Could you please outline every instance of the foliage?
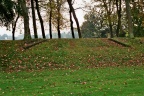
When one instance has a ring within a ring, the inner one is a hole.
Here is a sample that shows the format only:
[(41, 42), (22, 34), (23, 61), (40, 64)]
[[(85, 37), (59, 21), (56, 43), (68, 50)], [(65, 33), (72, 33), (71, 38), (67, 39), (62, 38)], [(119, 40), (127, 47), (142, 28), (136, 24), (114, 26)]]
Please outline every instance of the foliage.
[[(92, 36), (94, 34), (91, 34), (94, 28), (96, 32), (102, 32), (99, 29), (99, 28), (103, 30), (108, 28), (109, 31), (107, 32), (113, 33), (109, 35), (112, 35), (121, 37), (130, 36), (130, 33), (135, 33), (133, 34), (137, 37), (142, 37), (144, 33), (143, 30), (144, 29), (143, 26), (143, 0), (140, 0), (136, 1), (130, 0), (127, 5), (131, 4), (129, 10), (133, 11), (132, 12), (132, 14), (128, 14), (126, 17), (126, 5), (124, 1), (122, 0), (91, 0), (92, 2), (90, 6), (89, 4), (88, 10), (90, 10), (90, 12), (87, 12), (86, 15), (92, 15), (95, 17), (92, 19), (85, 19), (87, 20), (83, 23), (82, 30), (85, 35), (89, 35), (88, 37)], [(132, 22), (130, 23), (126, 22), (128, 21), (127, 16), (132, 17)], [(132, 30), (132, 27), (128, 27), (128, 25), (134, 25), (134, 31), (129, 33), (129, 31), (130, 30)], [(100, 20), (102, 21), (101, 26), (99, 26), (99, 22)], [(90, 29), (92, 29), (91, 31), (89, 30), (90, 28), (89, 26), (93, 27)], [(128, 28), (130, 29), (128, 31)], [(131, 11), (127, 11), (129, 12)], [(129, 16), (130, 15), (132, 16)]]
[[(52, 18), (52, 23), (55, 28), (57, 28), (57, 18), (60, 18), (60, 29), (64, 28), (66, 26), (65, 22), (66, 18), (65, 19), (63, 15), (64, 9), (64, 5), (66, 1), (67, 0), (59, 0), (59, 4), (56, 4), (58, 3), (54, 0), (51, 0), (51, 5), (49, 1), (47, 4), (47, 9), (46, 7), (47, 13), (47, 17), (49, 21), (49, 16), (50, 18), (49, 14), (52, 9), (52, 16), (51, 20)], [(61, 17), (58, 17), (58, 8), (60, 8), (60, 13), (59, 16)]]
[(15, 3), (11, 0), (0, 0), (0, 26), (9, 26), (9, 25), (14, 18), (15, 15), (14, 12)]
[(99, 10), (98, 10), (95, 8), (94, 7), (91, 11), (84, 16), (85, 20), (85, 23), (84, 21), (81, 27), (81, 29), (83, 37), (88, 37), (86, 38), (95, 37), (108, 37), (105, 35), (109, 32), (108, 25), (106, 24), (106, 20), (105, 13), (102, 11), (104, 11), (103, 9)]
[(138, 37), (143, 37), (144, 35), (144, 20), (143, 15), (144, 17), (143, 8), (140, 6), (142, 5), (138, 3), (140, 2), (135, 2), (133, 3), (132, 12), (133, 16), (134, 30), (134, 35)]
[(88, 37), (86, 38), (94, 37), (94, 33), (96, 30), (94, 25), (89, 21), (85, 21), (82, 26), (81, 29), (82, 34), (84, 38)]

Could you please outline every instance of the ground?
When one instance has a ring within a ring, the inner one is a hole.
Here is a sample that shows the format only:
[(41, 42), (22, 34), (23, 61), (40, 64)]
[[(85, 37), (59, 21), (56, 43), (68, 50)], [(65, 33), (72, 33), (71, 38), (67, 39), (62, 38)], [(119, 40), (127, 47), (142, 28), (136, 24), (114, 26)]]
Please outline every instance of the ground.
[(125, 47), (121, 45), (107, 39), (98, 39), (92, 38), (94, 39), (60, 39), (48, 40), (44, 42), (24, 50), (25, 42), (23, 41), (0, 41), (0, 49), (1, 47), (0, 56), (0, 65), (1, 69), (0, 78), (0, 95), (8, 96), (19, 95), (23, 96), (28, 95), (40, 95), (69, 96), (69, 95), (76, 96), (113, 96), (111, 95), (117, 96), (121, 95), (126, 96), (143, 96), (144, 94), (143, 89), (144, 83), (144, 49), (143, 38), (130, 39), (126, 38), (114, 38), (114, 39), (131, 46), (129, 47)]

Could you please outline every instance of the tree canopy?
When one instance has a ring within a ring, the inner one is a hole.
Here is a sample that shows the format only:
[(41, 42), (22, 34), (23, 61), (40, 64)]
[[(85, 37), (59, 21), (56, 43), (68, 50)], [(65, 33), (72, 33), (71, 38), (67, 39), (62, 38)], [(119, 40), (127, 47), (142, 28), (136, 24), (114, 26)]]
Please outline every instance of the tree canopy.
[(0, 0), (0, 26), (6, 26), (10, 25), (8, 24), (12, 22), (11, 21), (14, 19), (15, 13), (14, 15), (15, 2), (14, 2), (11, 0)]
[[(121, 37), (127, 36), (131, 38), (137, 37), (144, 36), (144, 18), (143, 20), (144, 13), (143, 9), (144, 4), (143, 0), (134, 1), (132, 0), (112, 0), (114, 1), (108, 0), (92, 0), (91, 4), (87, 9), (91, 10), (90, 11), (86, 13), (85, 18), (86, 16), (85, 21), (81, 27), (83, 35), (83, 37), (90, 37), (94, 36), (94, 33), (99, 34), (99, 33), (103, 34), (104, 30), (108, 31), (106, 32), (107, 36), (114, 37)], [(98, 37), (100, 37), (99, 35)]]

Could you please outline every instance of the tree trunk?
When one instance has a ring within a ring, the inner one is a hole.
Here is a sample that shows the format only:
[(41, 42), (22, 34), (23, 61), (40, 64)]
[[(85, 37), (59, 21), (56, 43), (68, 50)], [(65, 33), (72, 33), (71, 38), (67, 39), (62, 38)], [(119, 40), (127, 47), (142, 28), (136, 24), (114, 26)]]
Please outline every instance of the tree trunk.
[(73, 8), (73, 16), (76, 22), (78, 32), (79, 36), (79, 38), (82, 38), (80, 29), (79, 22), (78, 20), (75, 12)]
[(75, 38), (74, 30), (73, 25), (72, 14), (70, 10), (69, 12), (70, 17), (70, 21), (71, 25), (70, 23), (71, 28), (72, 38)]
[(14, 21), (14, 26), (12, 23), (12, 37), (14, 41), (15, 39), (15, 33), (17, 22), (19, 18), (19, 13), (18, 15), (15, 22)]
[(119, 33), (121, 32), (121, 0), (116, 0), (117, 13), (118, 18), (118, 22), (116, 32), (116, 36), (119, 37)]
[(57, 10), (58, 14), (57, 19), (57, 28), (58, 34), (58, 38), (61, 38), (60, 27), (60, 10), (61, 4), (60, 6), (59, 0), (57, 0)]
[(129, 0), (125, 0), (126, 7), (126, 11), (128, 22), (128, 28), (129, 36), (130, 38), (134, 38), (133, 30), (133, 26), (131, 14), (130, 4), (129, 6), (130, 1)]
[(49, 23), (49, 29), (50, 39), (52, 39), (52, 11), (53, 9), (52, 4), (52, 0), (48, 1), (50, 2), (50, 10)]
[(24, 40), (28, 40), (31, 39), (30, 30), (29, 26), (29, 22), (28, 9), (26, 6), (26, 1), (24, 0), (20, 0), (21, 7), (23, 12), (22, 11), (22, 15), (24, 19)]
[(31, 0), (32, 15), (33, 23), (34, 36), (35, 38), (39, 38), (38, 37), (37, 31), (36, 22), (35, 9), (34, 6), (34, 0)]
[(69, 7), (73, 14), (73, 16), (75, 20), (76, 23), (79, 36), (79, 38), (82, 38), (80, 29), (79, 22), (76, 15), (75, 11), (72, 5), (72, 0), (67, 0)]
[(57, 28), (58, 34), (58, 38), (61, 38), (60, 25), (60, 21), (58, 16), (57, 21), (57, 25), (58, 23)]
[[(113, 31), (111, 18), (111, 13), (110, 8), (109, 10), (106, 2), (106, 1), (103, 0), (104, 5), (105, 9), (107, 12), (107, 17), (109, 25), (110, 31), (110, 38), (113, 38)], [(109, 3), (109, 5), (110, 5), (110, 4)]]
[(38, 0), (35, 0), (36, 4), (36, 8), (40, 22), (42, 33), (43, 38), (45, 39), (46, 38), (45, 33), (43, 22), (42, 16), (41, 16), (39, 8)]
[(113, 32), (111, 19), (110, 15), (108, 15), (108, 19), (110, 30), (110, 38), (113, 38)]

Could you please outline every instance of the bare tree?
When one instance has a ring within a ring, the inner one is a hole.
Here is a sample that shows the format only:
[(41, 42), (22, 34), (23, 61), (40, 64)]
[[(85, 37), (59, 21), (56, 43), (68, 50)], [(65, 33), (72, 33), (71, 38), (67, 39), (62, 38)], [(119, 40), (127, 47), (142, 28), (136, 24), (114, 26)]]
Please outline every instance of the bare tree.
[(46, 38), (45, 33), (43, 21), (42, 17), (40, 13), (39, 3), (38, 0), (35, 0), (36, 4), (36, 8), (38, 15), (39, 20), (40, 22), (42, 33), (43, 38), (45, 39)]
[(76, 23), (78, 32), (79, 38), (83, 37), (81, 35), (81, 33), (79, 23), (79, 22), (76, 15), (75, 11), (72, 4), (72, 0), (67, 0), (70, 10), (70, 13), (72, 13)]
[(31, 4), (32, 14), (33, 24), (34, 36), (35, 38), (39, 38), (38, 37), (37, 31), (36, 22), (35, 9), (34, 3), (35, 5), (34, 0), (31, 0)]

